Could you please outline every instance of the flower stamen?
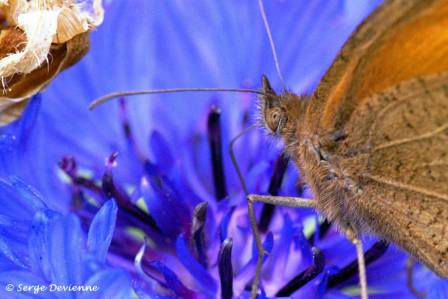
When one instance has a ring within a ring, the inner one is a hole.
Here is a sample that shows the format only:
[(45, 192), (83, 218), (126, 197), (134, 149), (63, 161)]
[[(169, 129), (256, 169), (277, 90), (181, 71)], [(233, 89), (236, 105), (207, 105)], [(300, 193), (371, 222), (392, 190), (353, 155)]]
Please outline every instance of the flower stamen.
[(125, 99), (120, 97), (119, 104), (120, 105), (119, 109), (121, 124), (123, 131), (125, 137), (129, 145), (134, 151), (140, 161), (144, 162), (146, 159), (143, 153), (138, 146), (135, 140), (134, 134), (131, 126), (129, 120), (128, 114), (127, 103)]
[(282, 297), (291, 295), (312, 280), (322, 272), (324, 268), (325, 264), (325, 258), (322, 252), (318, 248), (314, 247), (312, 248), (313, 254), (313, 261), (312, 265), (296, 276), (277, 292), (276, 297)]
[(219, 273), (221, 285), (221, 297), (224, 299), (229, 299), (233, 298), (233, 269), (231, 259), (233, 242), (230, 237), (222, 242), (218, 256), (218, 263)]
[(220, 119), (221, 111), (214, 106), (208, 116), (207, 129), (209, 143), (211, 155), (214, 182), (216, 199), (219, 201), (228, 196), (225, 178), (224, 166), (222, 150), (222, 146), (221, 125)]
[[(283, 179), (286, 172), (289, 160), (285, 153), (282, 153), (275, 162), (274, 169), (270, 182), (269, 186), (268, 193), (273, 196), (277, 196), (280, 188), (282, 184)], [(264, 204), (263, 207), (260, 220), (258, 225), (260, 232), (265, 233), (268, 229), (274, 215), (275, 210), (275, 206), (270, 204)]]
[(195, 256), (197, 261), (202, 264), (204, 268), (208, 268), (208, 259), (206, 254), (205, 233), (205, 222), (207, 214), (208, 206), (208, 202), (202, 202), (195, 207), (194, 211), (192, 224), (191, 229), (191, 246), (193, 253)]
[(151, 216), (140, 209), (135, 205), (132, 202), (128, 195), (117, 186), (114, 181), (112, 171), (110, 166), (114, 164), (117, 154), (113, 153), (107, 160), (108, 167), (103, 176), (102, 181), (102, 189), (106, 198), (115, 198), (120, 209), (118, 210), (133, 224), (140, 228), (144, 231), (148, 233), (148, 228), (157, 232), (161, 233), (160, 229), (157, 225), (155, 220)]
[[(358, 273), (358, 263), (357, 259), (355, 259), (335, 274), (329, 276), (328, 281), (328, 288), (334, 287), (344, 282), (352, 277)], [(380, 240), (373, 244), (364, 254), (365, 258), (365, 262), (366, 266), (367, 266), (381, 257), (386, 252), (389, 245), (386, 241)]]

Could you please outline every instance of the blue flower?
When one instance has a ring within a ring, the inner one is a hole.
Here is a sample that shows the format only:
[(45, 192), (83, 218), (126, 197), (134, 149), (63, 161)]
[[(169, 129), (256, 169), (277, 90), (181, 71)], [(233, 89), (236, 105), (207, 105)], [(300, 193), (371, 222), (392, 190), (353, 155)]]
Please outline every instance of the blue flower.
[[(87, 238), (82, 228), (79, 218), (73, 214), (64, 215), (47, 207), (44, 201), (37, 191), (17, 178), (13, 177), (0, 180), (0, 188), (3, 206), (0, 214), (1, 244), (0, 249), (2, 261), (0, 275), (0, 297), (5, 298), (28, 298), (32, 296), (38, 298), (126, 298), (132, 295), (131, 276), (126, 271), (109, 267), (105, 262), (109, 246), (114, 232), (117, 206), (114, 200), (107, 201), (94, 217), (88, 230)], [(75, 288), (86, 288), (82, 291)]]
[[(120, 100), (89, 112), (87, 106), (92, 99), (111, 91), (134, 88), (205, 87), (243, 87), (258, 88), (261, 74), (267, 74), (275, 87), (280, 88), (264, 29), (256, 3), (221, 2), (203, 0), (186, 3), (136, 0), (114, 2), (106, 6), (106, 23), (92, 35), (92, 50), (82, 62), (64, 73), (43, 93), (32, 100), (21, 120), (3, 130), (0, 136), (0, 177), (4, 177), (0, 199), (9, 204), (8, 198), (14, 198), (13, 204), (0, 206), (0, 262), (0, 281), (4, 284), (21, 281), (31, 284), (97, 284), (101, 286), (100, 293), (75, 293), (106, 298), (129, 298), (132, 276), (132, 291), (141, 298), (181, 298), (246, 297), (254, 274), (256, 252), (248, 220), (244, 192), (225, 148), (235, 136), (254, 122), (255, 100), (249, 95), (197, 94), (164, 95)], [(268, 257), (264, 260), (261, 297), (288, 296), (343, 298), (359, 292), (353, 246), (313, 212), (256, 205)], [(365, 2), (321, 1), (293, 3), (271, 1), (266, 7), (287, 85), (296, 92), (311, 92), (342, 44), (356, 25), (377, 3)], [(282, 145), (270, 144), (260, 130), (252, 130), (235, 143), (235, 153), (250, 193), (312, 196), (306, 187), (297, 186), (298, 174), (279, 153)], [(373, 298), (413, 297), (406, 285), (405, 253), (374, 239), (367, 239), (368, 278)], [(417, 290), (432, 290), (431, 297), (443, 291), (445, 284), (419, 264), (414, 271)], [(20, 176), (22, 180), (8, 179), (10, 175)], [(31, 190), (30, 184), (38, 189), (42, 196)], [(12, 231), (13, 220), (19, 229)]]

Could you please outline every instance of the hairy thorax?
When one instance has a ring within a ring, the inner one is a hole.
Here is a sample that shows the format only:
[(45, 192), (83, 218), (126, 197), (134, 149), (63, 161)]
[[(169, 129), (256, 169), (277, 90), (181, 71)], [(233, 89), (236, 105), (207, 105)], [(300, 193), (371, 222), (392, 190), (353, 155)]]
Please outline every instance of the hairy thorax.
[(366, 160), (362, 151), (354, 150), (352, 146), (347, 146), (347, 140), (351, 140), (343, 130), (334, 130), (330, 132), (319, 132), (312, 123), (308, 121), (310, 97), (297, 95), (286, 91), (278, 96), (271, 88), (267, 78), (263, 77), (263, 90), (265, 94), (261, 99), (260, 107), (262, 123), (269, 133), (282, 139), (289, 155), (299, 169), (301, 177), (311, 187), (316, 199), (318, 210), (330, 221), (340, 226), (343, 231), (349, 227), (360, 233), (372, 230), (370, 225), (361, 219), (368, 219), (368, 211), (361, 211), (367, 205), (360, 205), (355, 202), (361, 200), (363, 177), (362, 169), (366, 168)]
[(359, 211), (358, 205), (353, 205), (354, 201), (359, 200), (362, 193), (362, 179), (354, 173), (354, 169), (359, 169), (360, 165), (365, 164), (364, 160), (361, 155), (354, 158), (342, 158), (333, 154), (327, 149), (327, 145), (319, 143), (318, 138), (313, 136), (299, 130), (296, 134), (297, 138), (297, 142), (295, 146), (286, 146), (299, 169), (301, 175), (310, 186), (314, 194), (318, 209), (324, 217), (338, 225), (343, 230), (350, 228), (360, 233), (370, 230), (364, 221), (360, 221), (360, 215), (364, 214), (363, 211)]

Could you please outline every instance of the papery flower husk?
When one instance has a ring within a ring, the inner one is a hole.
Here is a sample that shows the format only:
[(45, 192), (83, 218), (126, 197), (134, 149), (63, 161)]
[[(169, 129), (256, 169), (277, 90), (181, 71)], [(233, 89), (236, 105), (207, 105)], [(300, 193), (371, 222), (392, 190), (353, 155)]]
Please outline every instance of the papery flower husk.
[(29, 2), (25, 0), (0, 0), (1, 19), (5, 25), (1, 25), (0, 40), (0, 73), (2, 92), (0, 96), (0, 126), (7, 124), (18, 118), (21, 114), (29, 98), (44, 88), (58, 73), (79, 61), (89, 50), (89, 35), (92, 29), (101, 24), (103, 17), (103, 10), (101, 4), (101, 0), (97, 0), (92, 3), (91, 11), (83, 10), (82, 4), (73, 0), (37, 0)]
[(77, 62), (88, 52), (89, 46), (89, 33), (83, 33), (63, 44), (53, 46), (49, 53), (52, 61), (46, 61), (36, 69), (26, 74), (17, 74), (5, 79), (7, 82), (7, 89), (3, 89), (3, 93), (0, 97), (0, 125), (4, 125), (13, 121), (19, 117), (26, 105), (28, 99), (33, 95), (37, 93), (42, 89), (61, 71)]

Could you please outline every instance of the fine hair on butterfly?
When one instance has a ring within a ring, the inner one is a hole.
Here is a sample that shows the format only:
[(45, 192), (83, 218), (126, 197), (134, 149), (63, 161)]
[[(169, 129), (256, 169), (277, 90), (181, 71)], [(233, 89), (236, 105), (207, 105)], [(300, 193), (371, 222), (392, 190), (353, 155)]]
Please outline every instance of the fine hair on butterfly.
[[(326, 218), (337, 224), (342, 231), (350, 231), (356, 235), (372, 234), (393, 242), (406, 250), (440, 276), (448, 277), (448, 177), (447, 173), (448, 139), (448, 45), (448, 3), (444, 1), (406, 1), (392, 0), (384, 3), (360, 26), (343, 48), (311, 98), (301, 97), (285, 92), (277, 96), (267, 81), (263, 79), (262, 113), (266, 129), (283, 139), (287, 151), (316, 195), (315, 206)], [(275, 203), (275, 198), (270, 198), (269, 203)], [(402, 45), (408, 46), (403, 54)], [(260, 201), (268, 202), (266, 197)]]
[[(352, 231), (355, 235), (372, 234), (393, 242), (405, 249), (443, 278), (448, 276), (448, 177), (446, 173), (448, 150), (448, 65), (446, 57), (448, 53), (448, 39), (444, 28), (448, 28), (448, 3), (444, 1), (398, 1), (387, 1), (362, 24), (343, 48), (317, 89), (310, 99), (284, 92), (278, 96), (274, 93), (265, 78), (262, 110), (265, 128), (283, 139), (287, 150), (316, 195), (315, 206), (326, 218), (335, 223), (344, 231)], [(405, 39), (413, 47), (403, 54), (400, 47)]]
[[(249, 92), (259, 94), (260, 122), (271, 135), (281, 138), (289, 155), (316, 196), (313, 200), (291, 197), (267, 196), (247, 194), (250, 220), (259, 254), (256, 271), (252, 287), (251, 298), (255, 298), (259, 287), (264, 251), (253, 208), (254, 201), (292, 207), (315, 208), (326, 218), (337, 225), (356, 246), (362, 298), (367, 298), (367, 289), (363, 249), (359, 238), (364, 235), (375, 235), (400, 246), (441, 277), (448, 277), (448, 58), (448, 2), (444, 0), (387, 0), (363, 22), (344, 46), (312, 96), (299, 96), (284, 89), (280, 94), (276, 93), (264, 75), (261, 90), (199, 88), (121, 92), (104, 96), (92, 103), (91, 108), (118, 96), (148, 93), (214, 91)], [(271, 46), (280, 80), (284, 84), (262, 1), (258, 2)]]

